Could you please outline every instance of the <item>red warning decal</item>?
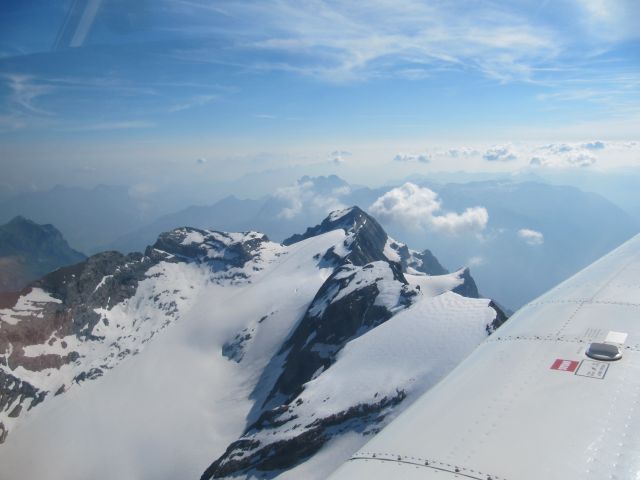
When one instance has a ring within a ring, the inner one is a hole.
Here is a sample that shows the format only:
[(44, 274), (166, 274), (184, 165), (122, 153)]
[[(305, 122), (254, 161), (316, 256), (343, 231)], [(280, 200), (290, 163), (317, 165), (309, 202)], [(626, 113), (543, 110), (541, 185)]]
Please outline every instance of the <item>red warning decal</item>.
[(577, 361), (561, 359), (556, 359), (552, 365), (550, 369), (569, 372), (573, 372), (578, 368), (579, 362)]

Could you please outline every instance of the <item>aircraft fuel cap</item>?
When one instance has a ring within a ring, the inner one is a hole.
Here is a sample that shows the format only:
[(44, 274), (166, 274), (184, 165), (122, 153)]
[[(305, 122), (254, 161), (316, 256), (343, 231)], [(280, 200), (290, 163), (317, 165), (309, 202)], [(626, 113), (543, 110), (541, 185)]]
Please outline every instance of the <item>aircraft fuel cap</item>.
[(618, 360), (622, 357), (622, 353), (618, 345), (607, 343), (599, 343), (595, 342), (590, 344), (586, 352), (587, 356), (596, 360), (605, 361), (613, 361)]

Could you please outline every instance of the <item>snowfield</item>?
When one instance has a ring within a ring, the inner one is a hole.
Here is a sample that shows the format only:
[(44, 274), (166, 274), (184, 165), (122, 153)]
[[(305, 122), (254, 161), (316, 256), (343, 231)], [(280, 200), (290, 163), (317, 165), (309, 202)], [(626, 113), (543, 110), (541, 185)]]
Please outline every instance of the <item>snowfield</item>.
[[(152, 479), (199, 478), (207, 465), (241, 434), (252, 402), (247, 398), (261, 371), (279, 347), (282, 340), (300, 318), (331, 270), (318, 268), (314, 255), (322, 253), (345, 237), (343, 231), (334, 231), (285, 248), (269, 243), (267, 255), (272, 262), (263, 271), (251, 273), (250, 282), (239, 285), (222, 285), (205, 281), (189, 310), (182, 318), (145, 347), (144, 353), (131, 357), (97, 381), (84, 383), (32, 410), (28, 416), (12, 430), (7, 442), (0, 447), (1, 478), (94, 479)], [(179, 289), (189, 291), (195, 285), (208, 275), (207, 266), (187, 264), (161, 264), (158, 269), (171, 269), (167, 276), (158, 277)], [(222, 346), (242, 329), (259, 321), (266, 314), (270, 314), (257, 328), (242, 366), (222, 356)], [(142, 292), (134, 301), (105, 312), (116, 326), (129, 319), (127, 309), (131, 303), (144, 311), (147, 294)], [(31, 461), (35, 451), (39, 461)]]

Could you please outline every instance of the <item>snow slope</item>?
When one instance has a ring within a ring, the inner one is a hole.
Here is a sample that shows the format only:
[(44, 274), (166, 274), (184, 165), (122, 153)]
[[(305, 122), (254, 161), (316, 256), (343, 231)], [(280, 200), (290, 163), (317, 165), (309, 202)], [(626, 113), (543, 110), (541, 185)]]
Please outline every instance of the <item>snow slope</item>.
[[(299, 319), (330, 271), (318, 267), (314, 255), (324, 252), (345, 236), (340, 230), (285, 248), (269, 243), (270, 254), (279, 260), (266, 266), (264, 270), (250, 275), (249, 282), (239, 285), (224, 285), (208, 282), (202, 287), (191, 309), (165, 333), (146, 346), (144, 353), (130, 358), (98, 381), (86, 383), (37, 407), (28, 418), (14, 430), (0, 450), (3, 478), (120, 479), (197, 478), (208, 464), (241, 432), (251, 403), (247, 398), (258, 373), (279, 346), (279, 342)], [(257, 328), (242, 367), (222, 356), (222, 345), (240, 330), (262, 318), (266, 311), (270, 314)], [(193, 268), (190, 264), (177, 264), (184, 269)], [(32, 461), (34, 452), (38, 452), (37, 461)]]

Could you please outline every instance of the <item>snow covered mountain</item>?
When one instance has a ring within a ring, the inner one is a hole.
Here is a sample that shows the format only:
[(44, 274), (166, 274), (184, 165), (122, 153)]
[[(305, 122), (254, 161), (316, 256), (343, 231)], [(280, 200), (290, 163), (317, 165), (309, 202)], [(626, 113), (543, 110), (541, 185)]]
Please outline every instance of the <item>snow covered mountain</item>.
[(0, 440), (0, 461), (5, 478), (99, 479), (116, 478), (322, 478), (385, 424), (441, 378), (507, 318), (491, 300), (478, 298), (477, 288), (467, 269), (448, 274), (429, 251), (419, 253), (388, 237), (377, 221), (356, 207), (331, 213), (322, 223), (278, 245), (259, 232), (226, 233), (183, 227), (163, 234), (142, 254), (100, 253), (73, 267), (63, 268), (30, 285), (19, 294), (0, 298)]

